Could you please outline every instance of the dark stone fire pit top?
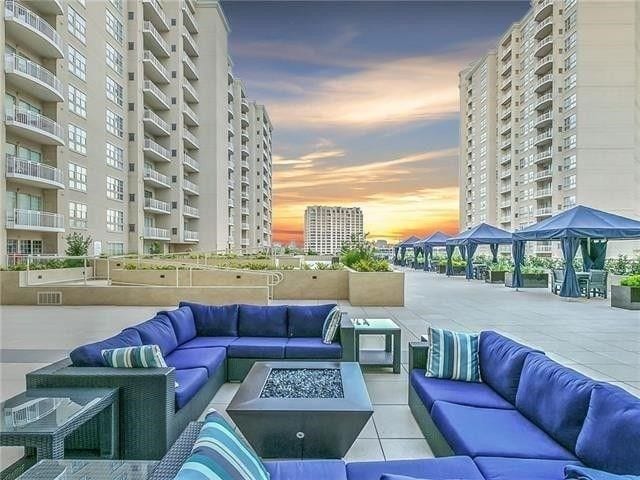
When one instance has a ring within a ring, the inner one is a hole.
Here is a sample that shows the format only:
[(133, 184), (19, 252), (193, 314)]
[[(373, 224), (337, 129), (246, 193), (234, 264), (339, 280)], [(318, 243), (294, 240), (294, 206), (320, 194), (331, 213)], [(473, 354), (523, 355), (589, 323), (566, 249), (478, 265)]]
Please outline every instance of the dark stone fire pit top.
[(269, 373), (259, 398), (344, 398), (342, 380), (339, 368), (273, 368)]

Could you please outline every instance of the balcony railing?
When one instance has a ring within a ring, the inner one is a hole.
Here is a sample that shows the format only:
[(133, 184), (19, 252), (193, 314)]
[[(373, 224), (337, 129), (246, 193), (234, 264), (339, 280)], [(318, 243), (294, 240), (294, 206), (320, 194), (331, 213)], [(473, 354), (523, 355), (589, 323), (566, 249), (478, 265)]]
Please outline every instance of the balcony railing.
[(246, 207), (242, 207), (241, 210), (241, 214), (244, 215), (249, 215), (249, 209)]
[(535, 49), (534, 54), (537, 58), (543, 56), (553, 49), (553, 39), (552, 35), (548, 35), (538, 42)]
[(198, 95), (195, 89), (191, 83), (187, 79), (183, 79), (182, 86), (185, 93), (185, 100), (189, 103), (198, 103), (199, 99)]
[(547, 18), (542, 21), (536, 26), (535, 35), (534, 35), (536, 39), (544, 38), (545, 35), (546, 37), (547, 32), (552, 30), (553, 19), (551, 18)]
[(143, 149), (156, 155), (161, 159), (170, 163), (171, 159), (171, 152), (167, 149), (149, 138), (144, 138), (144, 145)]
[(185, 120), (189, 120), (190, 124), (195, 125), (199, 125), (199, 119), (197, 114), (185, 103), (184, 105), (183, 103), (183, 111), (185, 115)]
[(501, 158), (501, 164), (505, 164), (511, 162), (511, 155), (503, 155)]
[(197, 80), (199, 77), (197, 68), (191, 59), (187, 56), (183, 55), (182, 58), (185, 68), (185, 76), (189, 79), (193, 80)]
[(539, 0), (538, 4), (535, 7), (535, 20), (540, 21), (549, 16), (549, 15), (553, 9), (553, 0)]
[(249, 184), (249, 180), (247, 176), (241, 176), (241, 183)]
[(34, 12), (14, 0), (5, 0), (5, 19), (15, 22), (30, 30), (46, 42), (41, 48), (38, 48), (39, 53), (56, 58), (63, 58), (63, 44), (61, 38), (54, 28), (45, 20)]
[(541, 76), (536, 85), (536, 91), (539, 91), (544, 90), (551, 86), (551, 85), (553, 81), (553, 76), (552, 74), (548, 74), (543, 76)]
[(184, 189), (197, 194), (199, 192), (199, 188), (198, 185), (185, 178), (183, 180), (183, 187)]
[(546, 170), (537, 171), (535, 176), (536, 180), (540, 180), (545, 179), (552, 177), (552, 173), (553, 173), (552, 169), (544, 169)]
[(184, 48), (185, 52), (189, 55), (193, 57), (195, 56), (199, 56), (199, 50), (195, 41), (187, 29), (183, 31)]
[(545, 216), (552, 215), (552, 207), (543, 207), (545, 208), (540, 208), (536, 209), (536, 216)]
[(234, 171), (235, 169), (235, 162), (230, 158), (228, 161), (228, 168), (230, 171)]
[(150, 21), (144, 21), (143, 26), (143, 33), (148, 34), (153, 41), (149, 47), (150, 48), (156, 47), (154, 51), (159, 52), (166, 57), (169, 57), (170, 53), (169, 45), (167, 43), (155, 27)]
[(168, 96), (157, 86), (150, 80), (145, 80), (143, 84), (143, 91), (147, 91), (154, 97), (156, 101), (154, 106), (161, 105), (165, 109), (169, 109)]
[(8, 177), (32, 181), (40, 183), (45, 183), (60, 188), (64, 188), (64, 179), (62, 170), (58, 168), (42, 163), (30, 161), (10, 154), (6, 154), (6, 176)]
[(228, 151), (233, 152), (234, 152), (234, 147), (232, 142), (228, 142)]
[(500, 148), (502, 149), (506, 149), (510, 147), (512, 143), (510, 138), (500, 144)]
[(168, 229), (165, 229), (156, 227), (144, 226), (144, 237), (150, 239), (170, 240), (170, 234)]
[(153, 181), (166, 187), (170, 187), (169, 180), (167, 176), (149, 167), (144, 167), (144, 179)]
[(197, 172), (200, 170), (200, 166), (198, 161), (189, 155), (185, 152), (183, 154), (183, 160), (185, 165), (189, 167), (193, 170)]
[(196, 149), (200, 148), (199, 147), (199, 143), (196, 137), (189, 131), (185, 128), (184, 130), (183, 128), (183, 138), (189, 143), (190, 143), (191, 148)]
[(551, 159), (553, 154), (552, 149), (547, 149), (545, 150), (537, 153), (535, 158), (537, 163), (544, 160)]
[[(153, 68), (157, 71), (158, 75), (154, 77), (156, 81), (162, 81), (165, 83), (169, 83), (169, 76), (168, 72), (166, 68), (157, 58), (151, 51), (145, 50), (143, 53), (143, 62), (146, 62), (153, 66)], [(184, 81), (183, 86), (184, 88)]]
[(511, 169), (504, 169), (500, 171), (500, 178), (505, 178), (511, 176)]
[(536, 127), (540, 127), (542, 124), (546, 124), (551, 123), (551, 121), (553, 117), (552, 112), (549, 112), (542, 114), (537, 117), (535, 123)]
[(144, 207), (150, 209), (161, 211), (161, 212), (170, 213), (170, 203), (166, 202), (153, 198), (145, 198)]
[[(538, 245), (534, 247), (535, 254), (536, 253), (552, 253), (552, 246), (550, 245)], [(551, 215), (551, 213), (546, 214), (542, 213), (537, 215), (540, 216)]]
[(192, 13), (184, 0), (181, 3), (183, 15), (183, 23), (187, 29), (191, 33), (198, 33), (198, 26), (196, 21)]
[(547, 93), (538, 97), (536, 100), (536, 109), (541, 110), (547, 105), (545, 104), (552, 102), (553, 98), (553, 94), (551, 93)]
[(537, 61), (536, 68), (536, 73), (541, 73), (545, 70), (547, 70), (547, 66), (551, 68), (553, 60), (553, 55), (548, 55), (546, 56), (541, 58)]
[(168, 123), (161, 118), (150, 109), (145, 108), (144, 113), (143, 120), (150, 122), (162, 133), (156, 132), (155, 133), (169, 135), (170, 131)]
[(540, 143), (545, 142), (552, 139), (552, 131), (551, 129), (547, 129), (535, 137), (535, 141), (536, 143)]
[(184, 240), (187, 241), (198, 241), (199, 239), (199, 235), (197, 231), (193, 231), (185, 229), (184, 232)]
[(7, 228), (14, 229), (42, 231), (50, 231), (63, 232), (65, 228), (64, 221), (64, 217), (62, 214), (33, 210), (19, 209), (15, 209), (7, 213)]
[(51, 143), (64, 145), (64, 128), (53, 120), (43, 115), (21, 107), (13, 106), (15, 107), (6, 107), (5, 114), (5, 122), (34, 131), (39, 134), (52, 140), (52, 142), (47, 142), (42, 138), (37, 139), (44, 143)]
[(536, 191), (535, 194), (535, 198), (542, 198), (552, 196), (552, 192), (553, 192), (551, 188), (544, 188), (546, 189), (541, 189)]
[(7, 53), (5, 56), (5, 73), (14, 73), (27, 78), (31, 81), (45, 86), (53, 95), (47, 95), (45, 100), (49, 100), (64, 101), (64, 96), (62, 82), (51, 72), (42, 66), (22, 56), (12, 53)]
[(183, 208), (183, 213), (188, 216), (195, 217), (199, 217), (199, 209), (195, 207), (188, 205), (184, 205)]
[(157, 0), (142, 0), (143, 6), (147, 6), (151, 9), (148, 13), (154, 17), (155, 22), (160, 24), (159, 28), (165, 31), (169, 30), (169, 26), (167, 21), (166, 16), (159, 1)]

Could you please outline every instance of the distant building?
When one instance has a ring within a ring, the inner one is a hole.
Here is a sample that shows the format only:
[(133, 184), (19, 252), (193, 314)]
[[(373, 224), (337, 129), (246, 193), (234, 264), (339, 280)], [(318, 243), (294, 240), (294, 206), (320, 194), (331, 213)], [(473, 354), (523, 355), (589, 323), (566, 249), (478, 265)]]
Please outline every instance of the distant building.
[(304, 250), (316, 252), (323, 255), (338, 253), (345, 242), (350, 242), (353, 238), (362, 239), (364, 235), (363, 224), (363, 215), (360, 207), (316, 206), (310, 206), (306, 208), (304, 222)]
[(390, 259), (393, 257), (393, 246), (389, 244), (387, 240), (376, 240), (374, 243), (375, 252), (375, 256), (379, 258)]

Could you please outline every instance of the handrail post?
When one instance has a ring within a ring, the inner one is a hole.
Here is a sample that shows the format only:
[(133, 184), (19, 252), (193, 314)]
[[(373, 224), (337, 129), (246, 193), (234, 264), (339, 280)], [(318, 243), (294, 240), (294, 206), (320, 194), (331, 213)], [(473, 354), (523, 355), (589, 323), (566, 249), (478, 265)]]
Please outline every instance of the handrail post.
[(31, 277), (29, 276), (30, 270), (30, 255), (27, 255), (27, 268), (26, 283), (28, 287), (30, 284), (29, 278)]
[(180, 267), (176, 266), (176, 288), (180, 287), (179, 286), (179, 268)]
[(107, 257), (107, 285), (111, 286), (110, 271), (110, 259), (111, 258)]
[(193, 267), (190, 267), (189, 271), (190, 287), (193, 287)]
[(87, 283), (87, 258), (86, 255), (83, 259), (83, 266), (84, 264), (83, 272), (83, 276), (84, 282), (83, 282), (86, 287)]

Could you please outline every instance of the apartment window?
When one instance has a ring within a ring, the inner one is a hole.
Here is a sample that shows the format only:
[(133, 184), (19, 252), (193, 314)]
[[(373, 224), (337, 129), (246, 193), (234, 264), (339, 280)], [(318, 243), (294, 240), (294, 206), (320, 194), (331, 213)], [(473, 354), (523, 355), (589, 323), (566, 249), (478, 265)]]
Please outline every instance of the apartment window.
[(42, 240), (25, 240), (7, 239), (7, 254), (34, 255), (41, 255), (43, 250), (42, 249)]
[(567, 150), (571, 149), (576, 148), (577, 140), (576, 141), (576, 136), (575, 134), (569, 136), (564, 139), (564, 149)]
[(67, 20), (68, 30), (70, 33), (84, 44), (86, 43), (86, 20), (75, 10), (70, 6), (68, 8), (68, 18)]
[(576, 198), (575, 194), (570, 196), (564, 197), (563, 201), (563, 205), (564, 209), (567, 209), (571, 208), (576, 205)]
[(565, 177), (564, 180), (563, 187), (565, 190), (575, 188), (576, 186), (576, 176), (575, 174)]
[(106, 95), (108, 99), (120, 106), (124, 105), (123, 104), (123, 87), (110, 77), (108, 75), (106, 78)]
[(110, 0), (110, 3), (120, 12), (122, 11), (122, 7), (123, 5), (122, 0)]
[(567, 76), (565, 79), (565, 90), (568, 90), (575, 87), (577, 82), (577, 75), (576, 73), (572, 73), (572, 74)]
[(119, 200), (122, 201), (124, 197), (124, 184), (122, 180), (113, 177), (107, 176), (106, 183), (107, 181), (107, 198), (115, 200)]
[(107, 231), (112, 232), (124, 232), (124, 212), (119, 210), (107, 209)]
[(124, 169), (123, 149), (116, 146), (108, 142), (106, 144), (106, 163), (110, 166), (120, 170)]
[(122, 22), (115, 17), (109, 10), (106, 10), (106, 30), (118, 43), (122, 44), (124, 35), (123, 32), (123, 26)]
[(107, 254), (110, 255), (123, 255), (124, 253), (124, 243), (122, 242), (107, 242)]
[(577, 53), (575, 52), (565, 58), (565, 70), (569, 70), (575, 67), (577, 62)]
[(568, 36), (565, 40), (565, 51), (572, 49), (576, 45), (577, 41), (577, 32), (574, 32)]
[(82, 203), (74, 202), (69, 202), (69, 224), (70, 228), (81, 229), (87, 229), (87, 205)]
[(81, 117), (86, 118), (86, 94), (74, 86), (70, 84), (68, 86), (68, 98), (69, 110), (74, 113)]
[(85, 130), (73, 124), (68, 124), (68, 148), (72, 151), (85, 155), (86, 155), (86, 143), (87, 139)]
[(569, 31), (570, 30), (575, 26), (577, 17), (577, 14), (578, 13), (574, 12), (568, 16), (565, 20), (565, 31)]
[(123, 69), (123, 56), (113, 47), (107, 43), (106, 46), (106, 61), (107, 65), (120, 75), (122, 75)]
[(83, 81), (86, 80), (86, 57), (83, 55), (70, 45), (68, 45), (68, 53), (69, 71), (74, 75)]
[(564, 99), (564, 110), (566, 111), (570, 110), (576, 106), (576, 101), (577, 97), (575, 93)]
[(578, 0), (565, 0), (565, 9), (568, 9), (575, 5), (576, 5), (577, 1)]
[(576, 114), (575, 113), (565, 118), (564, 123), (564, 130), (568, 130), (576, 128), (577, 118)]
[(120, 138), (122, 138), (124, 134), (124, 121), (123, 117), (107, 109), (106, 112), (106, 128), (108, 132)]
[(69, 188), (81, 191), (86, 192), (87, 188), (87, 168), (73, 163), (68, 163), (68, 174)]
[(575, 154), (568, 156), (564, 158), (564, 170), (570, 170), (575, 168), (576, 166), (576, 160), (577, 158)]

